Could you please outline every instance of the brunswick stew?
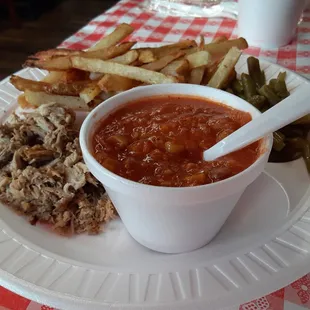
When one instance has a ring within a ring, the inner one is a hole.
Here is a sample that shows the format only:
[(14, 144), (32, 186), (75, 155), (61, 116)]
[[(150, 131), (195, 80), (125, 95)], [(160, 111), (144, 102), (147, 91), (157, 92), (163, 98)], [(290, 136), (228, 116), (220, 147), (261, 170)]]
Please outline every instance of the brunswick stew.
[(234, 176), (248, 167), (257, 159), (259, 152), (259, 142), (254, 143), (247, 147), (211, 162), (205, 162), (202, 158), (202, 151), (207, 149), (251, 120), (250, 114), (226, 106), (203, 98), (196, 97), (169, 95), (143, 98), (129, 103), (120, 108), (99, 123), (92, 140), (94, 156), (101, 165), (118, 175), (137, 182), (157, 186), (180, 187), (201, 185), (216, 182)]

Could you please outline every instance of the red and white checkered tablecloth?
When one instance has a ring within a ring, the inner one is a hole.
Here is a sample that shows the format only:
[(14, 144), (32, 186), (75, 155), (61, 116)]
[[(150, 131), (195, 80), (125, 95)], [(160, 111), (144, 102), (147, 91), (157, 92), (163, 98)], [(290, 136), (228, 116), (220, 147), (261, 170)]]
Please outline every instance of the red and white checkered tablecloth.
[[(190, 18), (171, 16), (162, 16), (157, 14), (144, 11), (140, 6), (143, 0), (122, 0), (109, 10), (95, 18), (87, 25), (62, 43), (61, 46), (76, 49), (84, 49), (90, 47), (103, 36), (113, 30), (118, 24), (125, 23), (131, 24), (136, 30), (132, 35), (130, 39), (140, 42), (173, 42), (183, 39), (197, 39), (202, 33), (208, 42), (218, 36), (224, 35), (233, 38), (237, 37), (236, 20), (216, 18), (212, 19), (202, 18)], [(257, 48), (249, 48), (246, 52), (253, 55), (281, 65), (299, 73), (310, 79), (310, 10), (305, 10), (302, 23), (299, 25), (296, 37), (291, 44), (279, 49), (268, 50)], [(310, 272), (309, 274), (280, 290), (269, 295), (240, 306), (238, 310), (293, 310), (310, 309)], [(33, 302), (0, 287), (0, 310), (52, 310), (52, 308)]]
[[(67, 47), (77, 49), (82, 49), (90, 47), (104, 35), (108, 33), (119, 24), (124, 23), (130, 23), (136, 30), (132, 35), (130, 39), (138, 42), (175, 42), (181, 39), (199, 39), (199, 35), (203, 34), (207, 42), (209, 42), (216, 37), (224, 35), (231, 38), (237, 38), (237, 28), (236, 21), (231, 19), (213, 18), (214, 19), (202, 18), (194, 18), (171, 16), (164, 16), (151, 12), (144, 11), (140, 6), (143, 0), (122, 0), (109, 10), (95, 18), (87, 25), (75, 34), (62, 43), (61, 47)], [(303, 22), (299, 25), (297, 35), (291, 44), (281, 48), (268, 50), (252, 47), (246, 50), (247, 53), (260, 57), (288, 68), (310, 78), (310, 10), (305, 10), (303, 18)]]

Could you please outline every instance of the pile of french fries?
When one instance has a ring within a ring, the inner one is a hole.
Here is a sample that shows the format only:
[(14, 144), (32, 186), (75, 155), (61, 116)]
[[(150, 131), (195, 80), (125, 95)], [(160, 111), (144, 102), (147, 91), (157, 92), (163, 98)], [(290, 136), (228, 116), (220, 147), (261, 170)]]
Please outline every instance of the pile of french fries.
[(24, 66), (48, 70), (49, 74), (41, 81), (34, 81), (13, 75), (10, 82), (19, 90), (24, 92), (19, 98), (19, 104), (23, 107), (35, 107), (52, 101), (77, 110), (89, 110), (105, 99), (117, 93), (142, 85), (169, 83), (186, 83), (206, 85), (217, 88), (224, 88), (236, 77), (235, 66), (241, 54), (241, 50), (248, 47), (247, 42), (242, 38), (229, 40), (225, 37), (219, 37), (209, 44), (205, 43), (202, 35), (199, 43), (193, 40), (184, 40), (176, 43), (155, 48), (135, 48), (136, 42), (123, 42), (134, 30), (129, 24), (121, 24), (113, 32), (102, 39), (94, 46), (87, 50), (53, 49), (39, 52), (27, 59)]

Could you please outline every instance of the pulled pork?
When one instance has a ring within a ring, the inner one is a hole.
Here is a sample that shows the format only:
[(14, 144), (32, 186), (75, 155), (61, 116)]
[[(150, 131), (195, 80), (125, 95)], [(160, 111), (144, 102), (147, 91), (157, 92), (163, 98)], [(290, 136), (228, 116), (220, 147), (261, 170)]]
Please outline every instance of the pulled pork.
[(27, 216), (32, 225), (38, 222), (51, 224), (54, 230), (63, 234), (77, 234), (85, 232), (92, 234), (96, 234), (100, 232), (103, 224), (108, 222), (116, 216), (116, 212), (103, 187), (90, 173), (83, 161), (78, 138), (78, 132), (74, 129), (75, 115), (73, 111), (54, 104), (41, 105), (34, 113), (25, 114), (24, 120), (13, 114), (5, 124), (0, 126), (0, 200), (14, 209), (19, 213)]

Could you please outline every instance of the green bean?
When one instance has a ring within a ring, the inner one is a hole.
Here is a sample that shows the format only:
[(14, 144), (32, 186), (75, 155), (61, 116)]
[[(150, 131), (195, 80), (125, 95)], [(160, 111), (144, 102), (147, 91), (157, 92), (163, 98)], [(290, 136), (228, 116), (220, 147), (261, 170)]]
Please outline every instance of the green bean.
[(310, 114), (308, 114), (303, 117), (292, 123), (292, 124), (297, 125), (309, 125), (310, 123)]
[(265, 73), (264, 71), (261, 71), (261, 75), (262, 85), (265, 85), (266, 84), (266, 80)]
[(291, 146), (298, 150), (302, 151), (304, 149), (305, 145), (306, 142), (307, 144), (307, 141), (303, 138), (299, 137), (295, 137), (293, 138), (288, 138), (287, 140)]
[(310, 145), (309, 141), (304, 140), (306, 141), (304, 145), (303, 152), (303, 158), (305, 162), (308, 172), (310, 173)]
[(281, 128), (280, 130), (286, 137), (290, 139), (295, 138), (304, 138), (305, 136), (303, 131), (299, 129), (296, 129), (296, 130), (292, 128)]
[(238, 96), (243, 99), (246, 100), (245, 96), (242, 92), (242, 94), (239, 94)]
[(252, 57), (248, 57), (247, 62), (249, 74), (254, 81), (256, 85), (257, 88), (261, 88), (265, 83), (265, 77), (260, 68), (260, 64), (258, 59), (254, 57), (250, 56)]
[(275, 90), (279, 97), (283, 99), (289, 96), (290, 94), (288, 90), (285, 82), (285, 78), (286, 74), (284, 72), (284, 77), (282, 72), (280, 72), (278, 76), (277, 80), (274, 87), (275, 87)]
[(285, 81), (286, 73), (284, 72), (280, 72), (277, 78), (278, 79), (271, 79), (269, 83), (269, 85), (280, 98), (283, 99), (289, 96), (290, 94), (287, 89)]
[[(247, 60), (248, 70), (249, 74), (242, 73), (239, 80), (235, 78), (231, 81), (226, 90), (227, 91), (235, 94), (241, 98), (247, 101), (261, 111), (262, 113), (278, 103), (283, 99), (290, 95), (286, 85), (286, 72), (280, 72), (276, 78), (270, 80), (268, 84), (266, 84), (265, 72), (261, 70), (259, 60), (254, 57), (249, 57)], [(310, 114), (309, 114), (273, 133), (273, 147), (269, 159), (270, 162), (288, 162), (303, 157), (308, 171), (310, 175), (310, 142), (307, 140), (307, 136), (310, 130)]]
[(283, 150), (279, 152), (278, 152), (273, 149), (271, 152), (269, 159), (269, 162), (287, 162), (298, 159), (298, 158), (302, 157), (302, 156), (301, 152), (296, 150), (293, 148), (288, 144), (283, 148)]
[(306, 136), (306, 133), (304, 129), (300, 128), (299, 128), (295, 126), (288, 125), (280, 129), (281, 133), (282, 133), (288, 138), (300, 137), (303, 138)]
[(242, 93), (243, 91), (243, 87), (241, 81), (237, 79), (235, 79), (232, 83), (232, 88), (236, 94)]
[(275, 90), (275, 85), (277, 81), (277, 79), (272, 79), (269, 81), (269, 85), (273, 90), (274, 92)]
[(264, 96), (259, 95), (255, 95), (253, 96), (248, 100), (249, 102), (250, 103), (255, 107), (260, 110), (263, 108), (266, 102), (266, 100)]
[(273, 149), (279, 152), (285, 147), (285, 137), (281, 132), (277, 131), (273, 133)]
[(277, 78), (280, 80), (285, 82), (286, 76), (286, 72), (281, 72), (279, 73)]
[(304, 144), (305, 140), (301, 138), (295, 138), (291, 139), (287, 138), (285, 140), (285, 147), (279, 152), (278, 152), (273, 149), (269, 158), (270, 163), (271, 162), (287, 162), (298, 159), (298, 158), (302, 157), (303, 153)]
[(260, 110), (261, 114), (262, 113), (266, 112), (269, 108), (269, 106), (268, 105), (264, 105)]
[(289, 139), (289, 142), (298, 150), (302, 152), (302, 155), (306, 165), (308, 171), (310, 174), (310, 142), (303, 138), (297, 137), (295, 138)]
[(248, 74), (242, 73), (241, 78), (241, 80), (244, 92), (245, 97), (248, 102), (253, 96), (257, 94), (255, 83), (253, 79)]
[(265, 85), (260, 88), (259, 91), (260, 94), (265, 97), (272, 106), (280, 102), (281, 100), (277, 94), (273, 91), (271, 87), (265, 84)]

